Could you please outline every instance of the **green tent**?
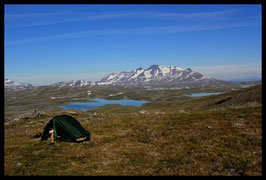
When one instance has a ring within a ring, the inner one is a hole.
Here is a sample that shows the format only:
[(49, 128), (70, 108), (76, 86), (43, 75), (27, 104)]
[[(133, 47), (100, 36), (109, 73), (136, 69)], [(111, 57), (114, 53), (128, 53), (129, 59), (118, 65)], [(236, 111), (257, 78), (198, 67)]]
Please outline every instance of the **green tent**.
[(48, 122), (44, 128), (41, 136), (41, 140), (46, 140), (50, 137), (49, 132), (52, 128), (54, 132), (54, 139), (58, 141), (67, 141), (71, 142), (76, 141), (76, 139), (84, 137), (90, 138), (90, 133), (82, 127), (80, 123), (73, 117), (66, 115), (61, 115), (55, 117)]

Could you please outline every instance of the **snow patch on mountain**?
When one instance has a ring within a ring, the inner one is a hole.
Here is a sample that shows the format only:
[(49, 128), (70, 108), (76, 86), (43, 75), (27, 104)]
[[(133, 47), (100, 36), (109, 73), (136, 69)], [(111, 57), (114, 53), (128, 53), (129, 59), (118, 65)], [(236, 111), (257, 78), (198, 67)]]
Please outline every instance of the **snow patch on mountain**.
[(80, 80), (74, 81), (76, 80), (71, 80), (73, 81), (63, 81), (52, 84), (51, 86), (62, 87), (82, 87), (91, 86), (95, 85), (95, 83), (90, 81)]
[(32, 84), (26, 83), (19, 83), (9, 79), (5, 79), (4, 83), (4, 87), (10, 89), (23, 89), (32, 88), (33, 86)]
[(184, 82), (198, 82), (215, 81), (215, 79), (205, 76), (197, 72), (196, 72), (189, 68), (186, 69), (174, 66), (153, 65), (146, 69), (141, 68), (141, 67), (132, 71), (127, 72), (123, 71), (118, 73), (112, 73), (103, 78), (101, 81), (97, 82), (97, 85), (123, 85), (127, 84), (148, 83), (163, 83)]

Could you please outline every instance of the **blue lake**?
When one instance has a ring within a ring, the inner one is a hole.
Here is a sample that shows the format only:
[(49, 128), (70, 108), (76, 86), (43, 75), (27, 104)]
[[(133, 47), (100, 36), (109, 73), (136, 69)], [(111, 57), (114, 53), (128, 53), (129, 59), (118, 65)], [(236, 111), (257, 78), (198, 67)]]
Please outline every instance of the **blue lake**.
[(93, 102), (74, 102), (64, 106), (59, 106), (63, 109), (71, 109), (88, 110), (97, 109), (98, 107), (103, 106), (109, 104), (119, 104), (125, 106), (142, 106), (142, 104), (147, 103), (150, 101), (136, 100), (108, 100), (97, 98), (95, 99), (89, 99), (95, 101)]
[(211, 93), (193, 93), (188, 95), (188, 96), (193, 97), (199, 97), (203, 96), (214, 95), (220, 94), (223, 92), (215, 92)]

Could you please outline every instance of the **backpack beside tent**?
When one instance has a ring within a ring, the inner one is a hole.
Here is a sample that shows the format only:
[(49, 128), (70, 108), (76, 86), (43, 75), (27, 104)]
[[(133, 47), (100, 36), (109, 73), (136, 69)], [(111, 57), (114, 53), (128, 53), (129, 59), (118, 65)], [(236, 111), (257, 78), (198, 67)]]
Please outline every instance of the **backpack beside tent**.
[(81, 126), (81, 125), (75, 118), (68, 115), (59, 115), (61, 116), (57, 116), (52, 119), (46, 124), (44, 128), (41, 136), (41, 140), (46, 140), (50, 137), (49, 132), (52, 128), (53, 129), (54, 139), (57, 141), (64, 141), (73, 142), (77, 140), (78, 138), (87, 137), (87, 140), (90, 140), (90, 133)]

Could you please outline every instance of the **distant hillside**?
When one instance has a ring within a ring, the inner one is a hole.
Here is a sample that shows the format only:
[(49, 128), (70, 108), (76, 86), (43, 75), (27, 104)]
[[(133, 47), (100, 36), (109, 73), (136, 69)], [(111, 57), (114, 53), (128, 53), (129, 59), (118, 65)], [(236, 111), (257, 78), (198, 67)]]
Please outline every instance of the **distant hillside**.
[[(148, 89), (153, 88), (172, 87), (170, 88), (185, 89), (197, 88), (214, 87), (221, 86), (236, 85), (236, 87), (241, 87), (245, 85), (245, 83), (248, 85), (253, 82), (239, 82), (226, 81), (215, 79), (211, 77), (206, 76), (189, 68), (184, 69), (179, 67), (173, 66), (152, 65), (148, 68), (144, 69), (140, 67), (134, 70), (130, 71), (122, 71), (118, 73), (112, 73), (102, 78), (100, 81), (96, 82), (81, 80), (62, 81), (49, 85), (51, 86), (60, 88), (63, 87), (79, 88), (80, 87), (103, 86), (116, 86), (143, 87)], [(20, 89), (31, 88), (33, 85), (25, 83), (19, 83), (5, 78), (5, 88), (18, 90)]]
[(185, 109), (207, 109), (228, 108), (249, 107), (256, 106), (260, 106), (262, 102), (262, 85), (255, 85), (257, 86), (253, 86), (246, 88), (245, 88), (238, 90), (231, 91), (223, 94), (215, 95), (207, 97), (203, 97), (195, 98), (185, 105)]
[(5, 78), (4, 86), (5, 88), (12, 89), (21, 89), (32, 88), (33, 86), (33, 85), (26, 83), (19, 83), (12, 80), (6, 79)]
[(93, 85), (96, 83), (90, 82), (92, 81), (78, 80), (76, 81), (74, 80), (70, 81), (63, 81), (52, 84), (51, 86), (62, 87), (88, 87)]

